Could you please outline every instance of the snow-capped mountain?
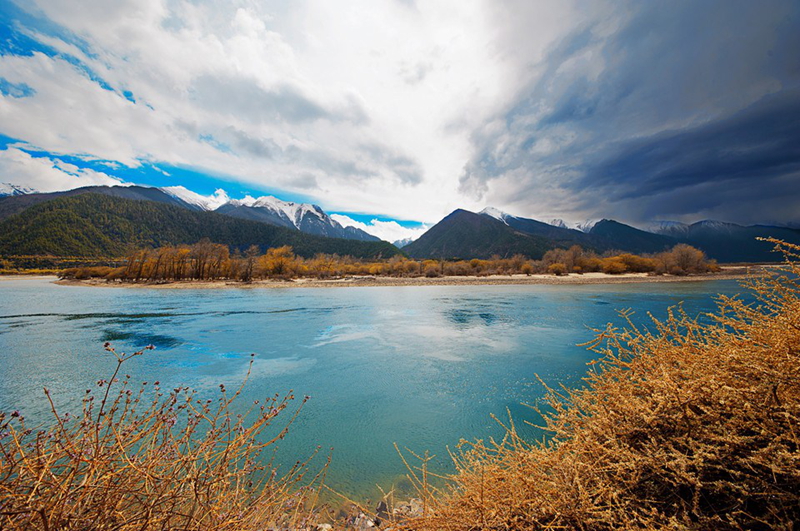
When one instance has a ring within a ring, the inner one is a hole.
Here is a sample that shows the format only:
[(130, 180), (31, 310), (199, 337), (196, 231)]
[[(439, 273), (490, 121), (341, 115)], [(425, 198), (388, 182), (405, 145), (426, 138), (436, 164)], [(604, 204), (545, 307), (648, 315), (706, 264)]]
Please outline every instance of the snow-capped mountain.
[(332, 218), (317, 205), (284, 201), (272, 196), (265, 196), (257, 198), (247, 196), (240, 200), (230, 200), (216, 208), (217, 212), (230, 216), (259, 221), (285, 227), (296, 229), (307, 233), (331, 237), (367, 241), (378, 241), (380, 239), (354, 227), (344, 227)]
[(506, 220), (510, 215), (496, 208), (492, 207), (487, 207), (480, 211), (479, 214), (491, 217), (499, 220), (506, 224), (508, 224)]
[(696, 230), (700, 230), (719, 233), (732, 233), (743, 227), (736, 224), (714, 220), (703, 220), (692, 224), (692, 227)]
[(597, 219), (593, 219), (580, 222), (567, 222), (559, 218), (558, 218), (545, 222), (552, 226), (560, 228), (577, 230), (588, 234), (594, 226), (601, 220)]
[(589, 219), (591, 220), (586, 220), (582, 222), (577, 222), (571, 227), (570, 227), (585, 233), (590, 233), (591, 231), (602, 219)]
[(170, 187), (162, 187), (160, 190), (171, 196), (180, 200), (191, 206), (201, 210), (211, 211), (216, 210), (221, 206), (231, 201), (226, 192), (222, 189), (217, 189), (211, 196), (204, 196), (194, 192), (182, 186), (172, 186)]
[(643, 229), (646, 231), (657, 234), (678, 238), (685, 237), (689, 231), (689, 225), (678, 221), (663, 220), (659, 221), (655, 221)]
[(413, 238), (409, 237), (409, 238), (402, 239), (392, 242), (395, 247), (402, 248), (408, 245), (414, 241), (415, 241), (415, 238)]
[(9, 183), (0, 183), (0, 196), (12, 196), (25, 195), (29, 194), (38, 193), (38, 191), (32, 188), (26, 187), (21, 185), (17, 185)]
[(160, 190), (181, 201), (191, 208), (215, 212), (234, 217), (262, 222), (298, 230), (306, 233), (331, 237), (367, 241), (379, 241), (380, 239), (354, 227), (345, 227), (334, 220), (317, 205), (284, 201), (273, 196), (264, 196), (256, 198), (248, 195), (241, 199), (231, 199), (223, 189), (219, 189), (209, 196), (203, 196), (182, 186), (162, 187)]

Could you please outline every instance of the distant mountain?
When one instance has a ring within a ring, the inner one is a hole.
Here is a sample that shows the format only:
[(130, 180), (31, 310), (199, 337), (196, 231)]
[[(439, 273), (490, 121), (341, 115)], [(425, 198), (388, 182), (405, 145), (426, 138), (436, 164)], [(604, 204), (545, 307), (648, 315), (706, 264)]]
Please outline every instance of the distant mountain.
[(465, 259), (478, 258), (490, 258), (495, 255), (509, 257), (518, 254), (537, 259), (542, 257), (547, 250), (553, 247), (552, 241), (542, 237), (522, 233), (490, 215), (483, 215), (458, 209), (432, 227), (416, 240), (405, 246), (403, 250), (410, 256), (416, 258), (461, 258)]
[(603, 219), (595, 224), (589, 232), (591, 236), (602, 238), (613, 248), (622, 251), (637, 253), (655, 253), (667, 250), (678, 243), (675, 239), (641, 230), (613, 220)]
[(723, 262), (757, 262), (782, 260), (782, 256), (771, 252), (773, 246), (755, 239), (772, 237), (791, 243), (800, 244), (800, 230), (784, 227), (761, 225), (745, 226), (713, 220), (704, 220), (690, 225), (674, 222), (663, 222), (650, 227), (653, 232), (674, 237), (679, 241), (700, 248), (709, 256)]
[(517, 217), (501, 211), (495, 208), (487, 207), (478, 214), (499, 220), (508, 226), (520, 232), (530, 235), (546, 238), (550, 240), (558, 247), (568, 247), (572, 245), (580, 245), (586, 249), (603, 250), (609, 247), (608, 243), (583, 232), (563, 226), (557, 226), (532, 219)]
[(368, 242), (322, 237), (264, 223), (234, 218), (214, 212), (191, 210), (183, 206), (150, 200), (135, 200), (102, 193), (85, 193), (59, 197), (30, 207), (20, 214), (9, 217), (0, 223), (0, 255), (45, 255), (112, 258), (124, 256), (130, 249), (180, 244), (192, 244), (204, 238), (242, 250), (256, 244), (263, 251), (269, 247), (290, 245), (298, 255), (308, 257), (318, 253), (349, 255), (362, 258), (391, 257), (401, 252), (386, 241)]
[(89, 186), (66, 191), (47, 193), (33, 193), (0, 197), (0, 221), (20, 213), (33, 206), (59, 198), (70, 197), (87, 194), (98, 194), (126, 199), (150, 201), (178, 206), (192, 210), (197, 210), (198, 208), (164, 192), (156, 188), (137, 186)]
[(513, 216), (494, 208), (487, 208), (477, 214), (463, 210), (454, 211), (416, 240), (402, 249), (410, 256), (417, 258), (488, 258), (494, 255), (505, 257), (521, 254), (534, 259), (540, 259), (547, 250), (575, 245), (600, 252), (613, 250), (637, 253), (656, 253), (670, 248), (678, 242), (674, 239), (640, 230), (612, 220), (601, 220), (593, 224), (588, 233), (535, 220)]
[(415, 238), (410, 237), (408, 238), (402, 239), (392, 242), (397, 248), (402, 249), (414, 241), (415, 241)]
[(9, 196), (13, 196), (24, 195), (28, 194), (37, 193), (37, 190), (27, 187), (13, 184), (9, 183), (0, 183), (0, 197)]
[(216, 212), (234, 217), (262, 222), (284, 227), (293, 228), (309, 234), (364, 241), (380, 241), (380, 239), (354, 227), (344, 227), (332, 218), (317, 205), (302, 203), (286, 202), (271, 196), (265, 196), (257, 199), (233, 200), (226, 203), (217, 208)]
[(231, 200), (223, 190), (218, 190), (211, 196), (203, 196), (180, 186), (159, 188), (136, 186), (91, 186), (61, 192), (41, 193), (13, 185), (0, 185), (0, 191), (9, 190), (5, 196), (0, 192), (0, 221), (21, 212), (32, 206), (58, 198), (92, 193), (137, 200), (144, 200), (176, 205), (194, 211), (213, 211), (237, 218), (251, 220), (289, 228), (315, 235), (363, 241), (380, 241), (380, 239), (354, 227), (344, 227), (330, 217), (317, 205), (288, 202), (269, 196), (242, 200)]
[(545, 222), (548, 224), (560, 228), (565, 228), (572, 229), (587, 233), (591, 231), (594, 226), (599, 220), (587, 220), (582, 222), (570, 223), (565, 222), (563, 219), (558, 218)]
[(212, 211), (227, 203), (230, 199), (224, 190), (218, 189), (210, 196), (204, 196), (196, 193), (182, 186), (173, 186), (171, 187), (163, 187), (159, 189), (163, 192), (178, 200), (199, 210)]
[(656, 234), (672, 237), (677, 239), (685, 237), (689, 229), (689, 225), (681, 222), (664, 220), (666, 221), (656, 221), (647, 226), (644, 230)]

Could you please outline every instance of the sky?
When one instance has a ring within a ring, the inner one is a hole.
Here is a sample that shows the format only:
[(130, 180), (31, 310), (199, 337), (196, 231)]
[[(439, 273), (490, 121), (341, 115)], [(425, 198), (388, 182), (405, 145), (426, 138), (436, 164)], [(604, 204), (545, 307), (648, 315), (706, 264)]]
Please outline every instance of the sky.
[(708, 219), (745, 223), (800, 223), (800, 2), (793, 0), (738, 1), (400, 0), (224, 0), (0, 0), (0, 181), (48, 191), (98, 184), (132, 183), (155, 186), (182, 186), (207, 196), (222, 188), (231, 198), (264, 195), (319, 204), (340, 221), (395, 239), (416, 235), (458, 207), (475, 211), (489, 205), (521, 217), (574, 221), (607, 217), (640, 225), (655, 220), (694, 221)]

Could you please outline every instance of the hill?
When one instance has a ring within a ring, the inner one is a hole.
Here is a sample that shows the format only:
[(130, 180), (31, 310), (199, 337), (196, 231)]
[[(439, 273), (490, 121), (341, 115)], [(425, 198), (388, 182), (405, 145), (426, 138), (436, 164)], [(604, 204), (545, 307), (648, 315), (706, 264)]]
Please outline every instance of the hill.
[(89, 186), (66, 191), (47, 193), (31, 193), (11, 195), (0, 197), (0, 222), (33, 206), (60, 198), (89, 194), (98, 194), (127, 199), (153, 201), (178, 206), (192, 210), (198, 210), (198, 208), (168, 194), (156, 188), (137, 186)]
[(237, 219), (213, 212), (190, 210), (183, 206), (150, 200), (138, 200), (97, 193), (84, 193), (77, 195), (58, 197), (27, 208), (22, 213), (9, 217), (0, 223), (0, 256), (37, 255), (96, 257), (121, 257), (134, 248), (195, 243), (204, 238), (242, 250), (256, 244), (262, 250), (290, 244), (298, 255), (308, 257), (318, 253), (346, 255), (362, 258), (389, 257), (400, 254), (399, 250), (387, 242), (369, 242), (321, 237), (259, 222)]
[(771, 252), (772, 246), (756, 239), (773, 237), (791, 244), (800, 244), (800, 231), (791, 228), (762, 225), (745, 226), (717, 221), (707, 220), (688, 225), (671, 222), (662, 222), (660, 226), (654, 227), (654, 232), (674, 236), (677, 240), (701, 249), (709, 256), (721, 262), (765, 262), (776, 261), (780, 259), (780, 255)]
[(494, 218), (458, 209), (432, 227), (415, 241), (402, 248), (410, 256), (416, 258), (490, 258), (495, 255), (508, 257), (519, 254), (536, 259), (541, 258), (545, 252), (554, 246), (552, 241), (542, 237), (521, 233), (503, 222)]
[(573, 245), (579, 245), (584, 248), (599, 251), (606, 250), (608, 245), (599, 239), (581, 231), (560, 226), (556, 226), (536, 220), (514, 216), (493, 208), (486, 208), (478, 214), (499, 220), (519, 232), (548, 239), (560, 247), (569, 247)]
[(603, 240), (614, 249), (635, 253), (654, 253), (667, 250), (680, 242), (672, 238), (640, 230), (630, 226), (613, 220), (603, 219), (595, 224), (590, 231), (590, 235)]

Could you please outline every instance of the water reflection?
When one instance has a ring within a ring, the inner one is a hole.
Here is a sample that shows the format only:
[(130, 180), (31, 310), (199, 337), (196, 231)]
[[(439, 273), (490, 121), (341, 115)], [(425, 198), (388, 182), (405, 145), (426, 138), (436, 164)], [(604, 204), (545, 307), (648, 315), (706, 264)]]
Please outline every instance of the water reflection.
[[(490, 415), (505, 416), (507, 409), (515, 416), (533, 420), (523, 402), (536, 403), (543, 391), (537, 375), (550, 385), (578, 385), (593, 354), (574, 346), (593, 337), (587, 326), (601, 327), (607, 322), (618, 322), (616, 309), (631, 307), (638, 322), (646, 322), (648, 310), (663, 318), (666, 307), (683, 299), (690, 316), (715, 307), (710, 293), (742, 291), (734, 282), (601, 286), (515, 286), (188, 291), (184, 290), (106, 289), (56, 286), (43, 281), (0, 282), (0, 410), (24, 408), (29, 419), (44, 418), (47, 412), (40, 388), (48, 386), (62, 407), (79, 407), (82, 390), (110, 374), (114, 363), (101, 348), (109, 340), (121, 351), (131, 351), (153, 343), (158, 349), (132, 361), (125, 369), (137, 381), (161, 381), (164, 389), (187, 385), (214, 399), (221, 383), (233, 390), (243, 381), (254, 353), (250, 379), (243, 392), (243, 404), (292, 389), (297, 396), (312, 395), (278, 454), (288, 464), (313, 452), (318, 444), (335, 447), (328, 482), (338, 490), (357, 497), (376, 495), (375, 483), (388, 487), (406, 472), (394, 451), (393, 443), (444, 456), (438, 465), (447, 468), (446, 445), (454, 446), (462, 437), (472, 439), (501, 433)], [(530, 436), (542, 436), (531, 428)]]

